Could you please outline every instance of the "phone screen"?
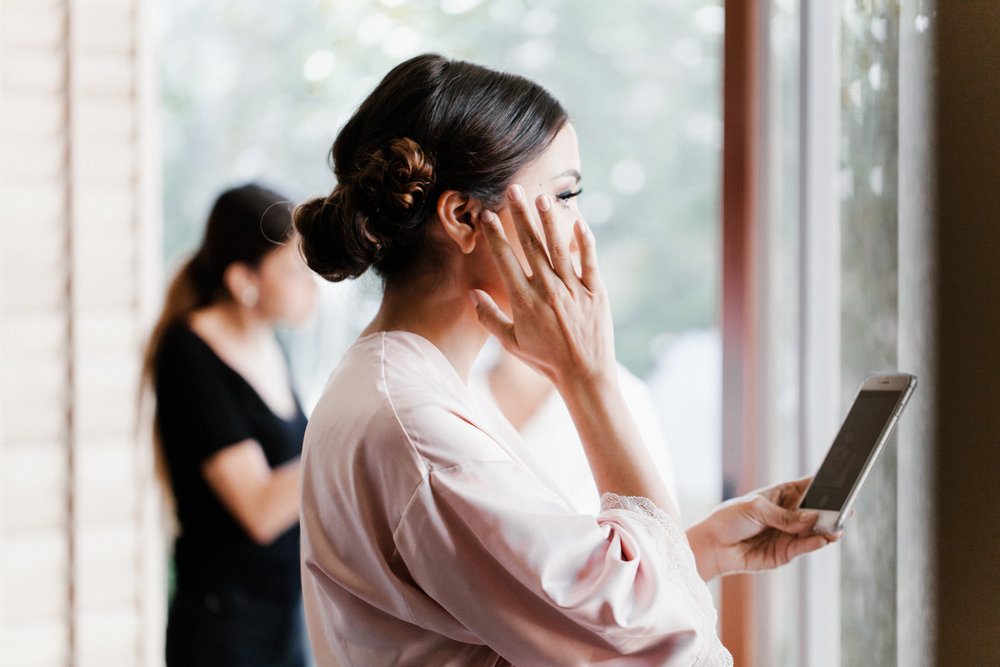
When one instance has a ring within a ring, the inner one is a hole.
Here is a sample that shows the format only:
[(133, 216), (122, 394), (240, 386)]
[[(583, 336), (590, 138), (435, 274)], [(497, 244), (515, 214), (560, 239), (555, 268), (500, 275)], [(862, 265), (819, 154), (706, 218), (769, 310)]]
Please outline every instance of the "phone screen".
[(800, 506), (812, 509), (840, 511), (846, 501), (869, 456), (875, 447), (884, 428), (892, 416), (903, 392), (897, 391), (864, 390), (859, 392), (837, 436)]

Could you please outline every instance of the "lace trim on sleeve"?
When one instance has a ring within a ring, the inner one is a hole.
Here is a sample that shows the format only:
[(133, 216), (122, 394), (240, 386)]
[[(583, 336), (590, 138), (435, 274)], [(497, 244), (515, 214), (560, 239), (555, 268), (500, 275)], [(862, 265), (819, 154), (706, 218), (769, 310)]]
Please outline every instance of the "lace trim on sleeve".
[(705, 638), (694, 665), (708, 667), (733, 667), (733, 657), (722, 644), (717, 632), (717, 613), (709, 590), (698, 574), (694, 556), (683, 532), (676, 522), (647, 498), (606, 493), (601, 497), (601, 514), (631, 513), (640, 515), (660, 528), (655, 531), (656, 544), (662, 560), (678, 582), (697, 614), (701, 628), (700, 635)]

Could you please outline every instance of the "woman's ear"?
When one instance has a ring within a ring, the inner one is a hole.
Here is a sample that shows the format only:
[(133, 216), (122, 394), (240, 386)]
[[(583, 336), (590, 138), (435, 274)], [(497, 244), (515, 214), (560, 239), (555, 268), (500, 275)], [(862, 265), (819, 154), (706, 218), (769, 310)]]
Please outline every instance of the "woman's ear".
[(225, 270), (223, 274), (223, 283), (234, 300), (249, 308), (254, 308), (260, 296), (258, 288), (258, 276), (256, 271), (244, 262), (232, 262)]
[(478, 225), (478, 218), (483, 209), (479, 200), (454, 190), (447, 190), (440, 195), (437, 204), (437, 214), (445, 232), (458, 246), (463, 254), (470, 254), (475, 247)]

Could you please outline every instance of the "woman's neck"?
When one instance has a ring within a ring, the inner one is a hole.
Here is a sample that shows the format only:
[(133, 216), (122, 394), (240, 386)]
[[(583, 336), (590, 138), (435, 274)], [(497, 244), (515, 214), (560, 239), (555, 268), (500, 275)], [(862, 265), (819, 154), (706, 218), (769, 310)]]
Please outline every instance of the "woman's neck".
[(248, 309), (232, 301), (219, 301), (194, 312), (190, 319), (190, 324), (196, 331), (201, 330), (216, 338), (227, 340), (241, 347), (254, 347), (272, 339), (274, 330), (270, 322), (258, 316)]
[(275, 336), (272, 322), (233, 302), (217, 302), (192, 313), (189, 322), (191, 329), (209, 345), (218, 357), (244, 378), (273, 413), (285, 419), (293, 419), (299, 407), (292, 392), (286, 360)]
[(488, 333), (479, 322), (473, 305), (465, 290), (456, 285), (453, 289), (431, 288), (422, 285), (420, 280), (401, 284), (387, 285), (379, 311), (362, 335), (383, 331), (406, 331), (420, 335), (435, 345), (449, 361), (462, 379), (467, 381), (471, 367), (488, 337)]

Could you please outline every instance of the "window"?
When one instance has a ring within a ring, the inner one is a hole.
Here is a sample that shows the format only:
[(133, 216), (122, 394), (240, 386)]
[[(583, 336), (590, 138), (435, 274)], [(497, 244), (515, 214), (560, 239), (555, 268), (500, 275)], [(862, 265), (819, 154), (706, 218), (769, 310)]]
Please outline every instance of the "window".
[[(392, 66), (414, 54), (431, 51), (519, 73), (543, 83), (567, 107), (580, 135), (584, 177), (581, 207), (598, 238), (603, 274), (612, 294), (619, 359), (651, 386), (672, 448), (687, 516), (696, 517), (719, 500), (719, 337), (717, 332), (719, 159), (721, 146), (720, 94), (722, 9), (718, 0), (687, 0), (671, 3), (528, 0), (385, 0), (369, 3), (285, 2), (279, 12), (271, 5), (230, 0), (209, 5), (195, 2), (163, 3), (164, 251), (169, 265), (196, 243), (213, 196), (225, 186), (258, 178), (298, 199), (328, 191), (333, 179), (325, 160), (332, 139), (360, 101)], [(340, 352), (367, 321), (379, 287), (365, 282), (326, 286), (321, 314), (312, 330), (293, 335), (307, 362), (297, 367), (307, 405), (316, 397)]]
[[(829, 3), (770, 0), (757, 4), (758, 51), (745, 56), (760, 58), (758, 98), (761, 184), (752, 227), (756, 242), (752, 258), (759, 276), (755, 361), (757, 458), (745, 463), (760, 485), (814, 472), (865, 373), (897, 367), (898, 332), (897, 217), (899, 3), (893, 1)], [(890, 444), (869, 480), (844, 538), (837, 547), (759, 577), (745, 609), (761, 620), (750, 631), (748, 664), (783, 665), (896, 664), (896, 448)]]

